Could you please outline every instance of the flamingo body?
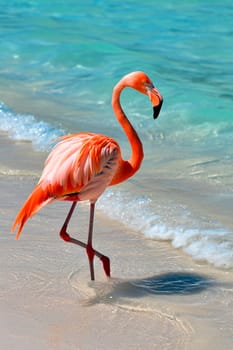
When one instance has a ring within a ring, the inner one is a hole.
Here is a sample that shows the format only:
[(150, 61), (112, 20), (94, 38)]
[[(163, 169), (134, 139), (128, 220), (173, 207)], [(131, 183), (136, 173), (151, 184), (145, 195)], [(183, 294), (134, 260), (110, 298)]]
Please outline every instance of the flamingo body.
[[(73, 203), (61, 230), (60, 235), (65, 241), (74, 243), (86, 248), (89, 260), (90, 266), (91, 279), (94, 280), (94, 270), (93, 261), (94, 255), (98, 256), (102, 261), (106, 274), (110, 277), (110, 263), (108, 258), (92, 248), (92, 238), (95, 203), (108, 186), (117, 184), (131, 177), (140, 167), (143, 157), (143, 149), (142, 144), (136, 132), (126, 116), (120, 104), (120, 94), (125, 87), (130, 87), (135, 89), (149, 97), (153, 106), (156, 118), (158, 116), (163, 100), (159, 92), (153, 85), (151, 81), (145, 73), (141, 72), (134, 72), (123, 77), (113, 90), (112, 105), (116, 116), (127, 136), (132, 149), (132, 154), (130, 160), (122, 160), (121, 151), (117, 141), (105, 135), (90, 133), (80, 133), (67, 135), (60, 138), (58, 143), (53, 149), (46, 160), (44, 169), (38, 183), (20, 210), (16, 218), (12, 227), (13, 232), (18, 225), (16, 237), (18, 239), (25, 222), (44, 206), (56, 200), (68, 201), (72, 201)], [(87, 200), (90, 202), (90, 215), (88, 239), (87, 244), (70, 237), (66, 230), (70, 219), (77, 202)]]
[(18, 238), (25, 222), (40, 209), (47, 204), (56, 200), (81, 201), (88, 200), (94, 203), (104, 191), (111, 181), (121, 160), (120, 147), (116, 141), (106, 136), (92, 133), (80, 133), (76, 134), (68, 135), (60, 138), (60, 142), (54, 147), (47, 159), (40, 180), (20, 211), (14, 222), (13, 231), (17, 224), (19, 227), (16, 238)]

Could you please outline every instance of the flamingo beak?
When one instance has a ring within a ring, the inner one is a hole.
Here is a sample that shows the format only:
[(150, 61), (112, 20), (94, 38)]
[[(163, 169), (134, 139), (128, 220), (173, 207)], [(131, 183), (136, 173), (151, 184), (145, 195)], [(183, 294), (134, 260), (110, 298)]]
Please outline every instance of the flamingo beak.
[(163, 98), (159, 91), (154, 87), (151, 87), (147, 89), (147, 93), (151, 101), (153, 108), (153, 118), (156, 119), (159, 115), (163, 102)]
[(157, 106), (153, 106), (153, 118), (156, 119), (159, 115), (163, 102), (163, 100), (161, 100), (161, 101)]

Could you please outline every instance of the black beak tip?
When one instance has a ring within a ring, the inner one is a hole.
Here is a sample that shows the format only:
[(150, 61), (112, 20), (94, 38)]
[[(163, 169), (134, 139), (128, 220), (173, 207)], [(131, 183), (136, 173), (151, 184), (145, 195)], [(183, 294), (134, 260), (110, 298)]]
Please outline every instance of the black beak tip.
[(158, 105), (154, 107), (153, 108), (153, 118), (156, 119), (157, 119), (157, 118), (159, 115), (163, 102), (162, 100), (161, 103)]

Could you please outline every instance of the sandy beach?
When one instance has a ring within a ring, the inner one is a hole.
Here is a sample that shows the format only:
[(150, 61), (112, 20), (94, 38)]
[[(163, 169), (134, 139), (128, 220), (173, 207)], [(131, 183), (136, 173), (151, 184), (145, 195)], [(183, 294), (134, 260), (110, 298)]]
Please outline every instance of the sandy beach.
[[(110, 256), (112, 265), (112, 279), (106, 280), (100, 262), (96, 259), (96, 282), (90, 282), (86, 253), (80, 248), (66, 243), (59, 239), (58, 233), (70, 204), (64, 203), (56, 203), (43, 209), (27, 223), (20, 239), (16, 241), (10, 230), (15, 215), (37, 181), (46, 154), (33, 152), (30, 143), (21, 142), (16, 145), (3, 132), (0, 136), (0, 178), (1, 198), (0, 217), (1, 239), (0, 298), (0, 333), (2, 349), (88, 349), (180, 349), (227, 350), (232, 348), (233, 326), (233, 297), (232, 272), (219, 270), (203, 263), (198, 263), (180, 251), (172, 248), (169, 242), (161, 242), (146, 239), (135, 232), (130, 231), (116, 221), (111, 221), (105, 217), (101, 211), (97, 209), (95, 227), (95, 247)], [(75, 237), (85, 241), (87, 228), (88, 208), (87, 204), (81, 204), (68, 229)]]

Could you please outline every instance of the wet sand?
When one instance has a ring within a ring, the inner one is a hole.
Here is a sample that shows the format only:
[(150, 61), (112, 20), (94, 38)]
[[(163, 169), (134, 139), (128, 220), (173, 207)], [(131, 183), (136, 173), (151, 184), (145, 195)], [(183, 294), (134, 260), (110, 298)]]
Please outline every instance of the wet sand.
[[(109, 281), (104, 275), (100, 262), (95, 259), (96, 275), (96, 282), (90, 282), (86, 254), (82, 249), (60, 240), (58, 233), (69, 207), (69, 203), (55, 203), (43, 209), (27, 223), (18, 242), (10, 232), (10, 228), (18, 210), (38, 179), (46, 154), (33, 152), (30, 143), (21, 142), (16, 144), (8, 138), (3, 132), (0, 136), (0, 181), (1, 195), (0, 218), (0, 309), (0, 335), (2, 348), (25, 349), (151, 349), (228, 350), (232, 349), (233, 329), (233, 271), (222, 271), (204, 263), (198, 263), (180, 251), (171, 247), (170, 243), (146, 239), (141, 235), (128, 229), (119, 223), (106, 218), (97, 206), (94, 239), (95, 247), (111, 258), (112, 268), (112, 277)], [(69, 227), (70, 234), (81, 240), (86, 241), (88, 213), (88, 204), (81, 204)]]

